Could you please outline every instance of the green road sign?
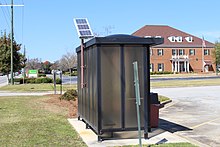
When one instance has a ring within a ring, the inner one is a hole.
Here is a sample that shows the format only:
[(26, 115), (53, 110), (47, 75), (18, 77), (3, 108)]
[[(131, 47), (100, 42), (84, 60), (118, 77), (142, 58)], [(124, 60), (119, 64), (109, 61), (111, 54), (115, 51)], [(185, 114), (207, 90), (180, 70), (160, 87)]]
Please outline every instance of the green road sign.
[(38, 74), (38, 70), (29, 70), (28, 73), (31, 74)]

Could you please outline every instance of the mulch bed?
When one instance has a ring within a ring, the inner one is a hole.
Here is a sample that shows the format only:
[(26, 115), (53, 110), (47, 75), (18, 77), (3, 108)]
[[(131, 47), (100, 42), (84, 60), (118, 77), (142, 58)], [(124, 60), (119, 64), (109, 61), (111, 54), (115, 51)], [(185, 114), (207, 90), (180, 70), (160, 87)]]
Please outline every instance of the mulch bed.
[(78, 102), (77, 99), (75, 101), (71, 100), (69, 101), (65, 100), (61, 100), (58, 98), (62, 95), (58, 95), (50, 94), (51, 95), (46, 95), (50, 97), (51, 98), (45, 101), (45, 102), (49, 104), (55, 105), (61, 107), (68, 108), (68, 112), (67, 117), (69, 118), (73, 118), (77, 117)]

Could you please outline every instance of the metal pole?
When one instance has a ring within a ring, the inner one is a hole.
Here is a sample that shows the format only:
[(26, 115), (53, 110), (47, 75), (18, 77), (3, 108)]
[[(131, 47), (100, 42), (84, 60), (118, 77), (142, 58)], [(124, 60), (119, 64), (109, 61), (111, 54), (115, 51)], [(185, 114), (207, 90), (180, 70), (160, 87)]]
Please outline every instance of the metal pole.
[(139, 146), (142, 147), (141, 136), (141, 131), (140, 116), (140, 104), (141, 106), (140, 97), (140, 92), (139, 85), (138, 70), (138, 65), (136, 60), (134, 63), (133, 61), (134, 73), (134, 77), (135, 81), (134, 79), (135, 87), (136, 102), (137, 114), (138, 128), (139, 142)]
[(11, 0), (11, 85), (15, 84), (14, 83), (13, 74), (13, 0)]
[(60, 93), (62, 96), (62, 71), (60, 71), (60, 81), (61, 79), (60, 88)]
[(25, 66), (26, 60), (26, 56), (25, 45), (24, 48), (24, 62), (23, 75), (23, 84), (25, 84), (26, 71), (25, 73), (26, 70), (25, 69), (26, 64)]
[(202, 43), (202, 71), (204, 74), (204, 48)]
[(54, 84), (54, 94), (56, 94), (56, 71), (55, 69), (53, 74)]
[(81, 88), (85, 87), (84, 86), (84, 54), (83, 50), (84, 50), (83, 44), (84, 42), (83, 38), (81, 38)]
[(70, 84), (71, 86), (71, 70), (70, 63), (68, 61), (69, 65), (69, 72)]

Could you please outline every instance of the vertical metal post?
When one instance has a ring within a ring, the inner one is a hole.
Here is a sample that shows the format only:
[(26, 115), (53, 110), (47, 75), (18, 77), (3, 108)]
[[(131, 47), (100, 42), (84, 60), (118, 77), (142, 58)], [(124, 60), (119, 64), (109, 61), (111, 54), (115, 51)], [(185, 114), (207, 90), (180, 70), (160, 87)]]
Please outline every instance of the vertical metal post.
[(25, 70), (26, 56), (26, 50), (24, 45), (24, 62), (23, 75), (23, 84), (25, 84), (26, 70)]
[(121, 126), (124, 130), (125, 126), (125, 70), (124, 55), (124, 45), (121, 45), (120, 50), (120, 67), (121, 83)]
[(83, 47), (84, 41), (82, 37), (81, 40), (81, 88), (85, 87), (84, 86), (84, 54), (83, 49), (84, 51), (84, 45)]
[(13, 0), (11, 0), (11, 85), (15, 84), (14, 83), (13, 74)]
[(54, 94), (56, 94), (56, 73), (55, 69), (53, 73), (54, 85)]
[(135, 87), (136, 103), (137, 113), (138, 129), (139, 141), (139, 145), (140, 147), (142, 146), (141, 137), (141, 131), (140, 116), (140, 104), (141, 106), (140, 97), (140, 92), (139, 85), (138, 70), (138, 65), (136, 60), (134, 63), (133, 61), (134, 73), (134, 83)]
[[(147, 46), (143, 54), (143, 57), (145, 62), (144, 62), (146, 66), (144, 69), (145, 71), (144, 75), (147, 75), (146, 76), (146, 77), (144, 76), (145, 83), (146, 85), (144, 86), (146, 91), (146, 99), (148, 100), (146, 100), (144, 105), (145, 111), (147, 114), (147, 118), (145, 118), (145, 122), (147, 119), (147, 123), (148, 124), (145, 124), (145, 128), (144, 137), (146, 140), (148, 137), (148, 132), (151, 132), (151, 116), (150, 118), (151, 111), (150, 107), (151, 103), (150, 92), (150, 51), (149, 53), (150, 49), (150, 46)], [(148, 128), (147, 130), (146, 127), (146, 126), (147, 125)]]
[(62, 96), (62, 80), (63, 82), (62, 77), (62, 71), (60, 71), (60, 81), (61, 79), (60, 88), (60, 93)]

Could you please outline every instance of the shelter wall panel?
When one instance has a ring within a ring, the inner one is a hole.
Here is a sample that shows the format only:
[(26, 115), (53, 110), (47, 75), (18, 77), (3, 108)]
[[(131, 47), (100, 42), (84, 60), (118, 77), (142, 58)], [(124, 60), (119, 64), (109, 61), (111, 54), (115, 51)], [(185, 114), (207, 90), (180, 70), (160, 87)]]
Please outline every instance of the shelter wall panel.
[(121, 126), (121, 94), (120, 67), (120, 46), (113, 46), (115, 47), (109, 46), (103, 46), (101, 50), (101, 70), (102, 68), (101, 77), (101, 83), (102, 87), (101, 91), (102, 105), (102, 119), (103, 117), (102, 123), (102, 127), (103, 129), (116, 128), (120, 128)]

